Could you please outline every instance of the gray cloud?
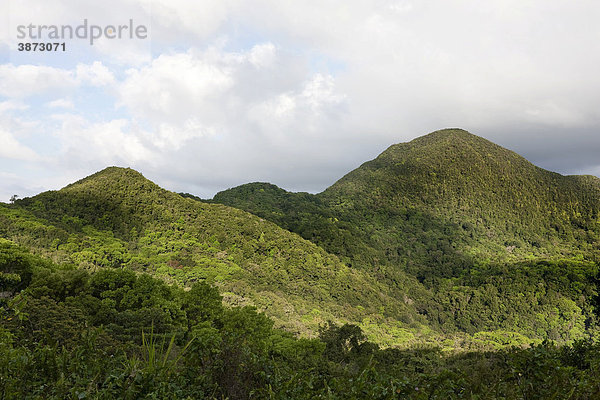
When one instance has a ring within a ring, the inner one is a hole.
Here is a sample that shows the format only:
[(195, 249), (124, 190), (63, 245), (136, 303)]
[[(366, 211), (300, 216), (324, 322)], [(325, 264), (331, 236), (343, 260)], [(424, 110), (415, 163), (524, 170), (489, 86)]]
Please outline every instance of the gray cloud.
[[(600, 4), (590, 0), (574, 2), (532, 0), (527, 2), (512, 0), (472, 2), (380, 0), (376, 1), (316, 1), (288, 2), (261, 0), (245, 2), (203, 0), (199, 2), (128, 0), (126, 9), (139, 14), (151, 10), (154, 59), (126, 64), (122, 57), (114, 62), (110, 47), (99, 47), (97, 55), (108, 69), (103, 75), (116, 77), (105, 84), (117, 110), (97, 116), (76, 108), (74, 113), (36, 122), (61, 144), (57, 153), (42, 167), (64, 177), (113, 164), (132, 166), (167, 188), (211, 197), (216, 191), (250, 181), (269, 181), (290, 190), (321, 191), (352, 169), (375, 156), (393, 143), (403, 142), (444, 127), (461, 127), (518, 152), (541, 167), (563, 173), (600, 173), (600, 111), (599, 38)], [(76, 10), (60, 7), (62, 19), (76, 18), (87, 9), (81, 5)], [(73, 93), (60, 92), (60, 98), (84, 96), (87, 89), (76, 87)], [(7, 75), (21, 70), (0, 65)], [(12, 98), (8, 85), (4, 95), (10, 102)], [(77, 76), (74, 68), (66, 76)]]

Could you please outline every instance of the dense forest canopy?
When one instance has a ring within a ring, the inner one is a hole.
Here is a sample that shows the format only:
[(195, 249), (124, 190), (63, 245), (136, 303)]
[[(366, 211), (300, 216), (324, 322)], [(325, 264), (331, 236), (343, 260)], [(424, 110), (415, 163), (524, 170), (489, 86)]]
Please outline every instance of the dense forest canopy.
[(218, 193), (211, 201), (165, 191), (134, 170), (111, 167), (58, 190), (0, 205), (1, 388), (4, 398), (308, 398), (593, 398), (599, 395), (598, 332), (598, 272), (600, 245), (600, 179), (589, 176), (564, 176), (538, 168), (516, 154), (465, 131), (450, 128), (405, 143), (394, 145), (319, 194), (291, 193), (267, 183), (250, 183)]

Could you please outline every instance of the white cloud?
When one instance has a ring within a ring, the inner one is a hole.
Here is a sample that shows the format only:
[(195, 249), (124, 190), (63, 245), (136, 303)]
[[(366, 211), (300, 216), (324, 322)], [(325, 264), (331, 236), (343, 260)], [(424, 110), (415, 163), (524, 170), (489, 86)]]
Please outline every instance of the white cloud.
[(272, 139), (282, 136), (289, 138), (291, 132), (306, 136), (315, 131), (319, 134), (331, 134), (322, 130), (321, 124), (329, 117), (335, 117), (344, 111), (345, 95), (336, 92), (335, 81), (331, 75), (325, 76), (317, 73), (304, 83), (295, 91), (285, 92), (249, 106), (248, 117), (250, 121), (259, 126), (262, 132), (269, 133)]
[(318, 114), (326, 105), (336, 105), (343, 101), (345, 96), (335, 93), (335, 86), (334, 79), (331, 75), (325, 76), (317, 73), (305, 86), (302, 92), (302, 96), (310, 107), (311, 111), (315, 114)]
[(196, 138), (200, 138), (213, 136), (217, 134), (217, 129), (210, 126), (205, 126), (202, 122), (197, 119), (192, 117), (185, 120), (185, 122), (180, 126), (176, 126), (166, 123), (159, 124), (155, 131), (147, 136), (149, 138), (153, 145), (163, 151), (171, 151), (180, 149), (190, 140)]
[(155, 156), (151, 150), (143, 143), (143, 132), (124, 119), (119, 119), (96, 123), (91, 122), (80, 116), (69, 114), (56, 114), (52, 117), (61, 123), (60, 129), (53, 134), (60, 142), (62, 146), (59, 163), (72, 167), (93, 165), (98, 168), (102, 168), (108, 165), (119, 164), (132, 165), (139, 162), (151, 162)]
[(155, 59), (150, 66), (129, 70), (127, 79), (119, 87), (120, 103), (130, 109), (136, 115), (156, 121), (184, 121), (198, 112), (204, 111), (199, 107), (210, 108), (216, 111), (221, 104), (215, 104), (214, 99), (232, 86), (232, 81), (230, 67), (219, 62), (211, 62), (209, 54), (206, 58), (195, 57), (191, 52), (171, 55), (162, 55)]
[(33, 150), (26, 146), (22, 144), (8, 131), (0, 127), (0, 143), (3, 143), (0, 147), (0, 158), (5, 158), (17, 160), (34, 161), (40, 160), (38, 156)]
[(264, 44), (259, 44), (253, 47), (249, 53), (248, 58), (247, 56), (249, 62), (256, 67), (259, 68), (271, 67), (275, 63), (277, 55), (275, 46), (271, 43), (262, 43)]
[(17, 66), (10, 64), (0, 65), (0, 95), (11, 98), (24, 98), (34, 95), (38, 95), (50, 92), (61, 92), (75, 87), (77, 83), (75, 78), (72, 72), (64, 69), (45, 66), (27, 65), (21, 65)]
[(19, 99), (35, 96), (41, 96), (49, 93), (54, 95), (71, 92), (81, 85), (102, 86), (114, 83), (114, 77), (111, 71), (98, 60), (90, 64), (77, 64), (74, 70), (53, 67), (41, 65), (27, 65), (0, 64), (0, 96)]
[(13, 110), (20, 111), (25, 110), (29, 108), (29, 106), (21, 101), (17, 100), (8, 100), (6, 101), (0, 102), (0, 114), (4, 113), (8, 111), (15, 111)]
[(231, 13), (239, 9), (240, 2), (235, 0), (205, 0), (199, 1), (177, 0), (140, 0), (139, 2), (152, 16), (152, 25), (153, 35), (157, 41), (168, 39), (180, 40), (193, 35), (193, 39), (203, 39), (213, 34), (227, 19)]
[(151, 38), (143, 41), (137, 40), (118, 40), (102, 38), (95, 42), (93, 50), (97, 53), (98, 58), (124, 67), (139, 66), (146, 64), (152, 60), (152, 53), (151, 48), (152, 42)]
[(46, 103), (46, 106), (50, 108), (57, 108), (74, 109), (75, 106), (71, 100), (66, 98), (60, 98)]
[(118, 85), (119, 104), (129, 110), (137, 120), (150, 122), (152, 126), (151, 141), (159, 148), (176, 150), (192, 139), (212, 137), (222, 137), (244, 131), (246, 135), (254, 134), (247, 124), (257, 122), (252, 115), (257, 108), (266, 111), (289, 98), (289, 105), (280, 105), (280, 110), (298, 104), (315, 112), (337, 99), (333, 91), (332, 78), (317, 75), (306, 84), (303, 80), (304, 76), (294, 73), (295, 67), (287, 68), (292, 61), (279, 53), (273, 43), (263, 43), (254, 46), (246, 52), (230, 52), (214, 47), (204, 51), (190, 50), (186, 52), (159, 56), (146, 66), (128, 70), (126, 79)]
[(113, 73), (99, 61), (94, 61), (91, 65), (87, 64), (78, 64), (76, 67), (75, 73), (77, 81), (81, 83), (87, 83), (93, 86), (106, 86), (114, 83), (115, 79)]

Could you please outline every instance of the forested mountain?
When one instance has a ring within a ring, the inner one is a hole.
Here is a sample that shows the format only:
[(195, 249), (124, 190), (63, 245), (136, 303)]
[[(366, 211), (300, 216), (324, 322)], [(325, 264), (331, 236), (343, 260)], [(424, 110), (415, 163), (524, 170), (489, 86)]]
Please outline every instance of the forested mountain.
[(445, 236), (466, 236), (464, 245), (455, 246), (468, 255), (495, 260), (580, 254), (580, 251), (598, 251), (598, 236), (591, 233), (600, 231), (600, 179), (590, 176), (564, 176), (538, 168), (517, 154), (463, 130), (449, 129), (435, 132), (407, 143), (392, 146), (375, 159), (346, 175), (320, 195), (327, 204), (341, 214), (351, 217), (358, 212), (371, 209), (383, 214), (402, 217), (409, 210), (418, 210), (445, 224), (451, 224), (458, 232), (450, 232)]
[(253, 305), (266, 312), (278, 325), (298, 334), (315, 335), (319, 325), (331, 320), (342, 322), (378, 318), (382, 323), (402, 320), (417, 327), (422, 319), (409, 305), (397, 300), (401, 295), (397, 288), (389, 287), (365, 273), (349, 267), (316, 245), (261, 218), (227, 206), (199, 203), (162, 189), (134, 170), (111, 167), (57, 191), (51, 191), (7, 205), (0, 205), (0, 234), (59, 263), (68, 263), (89, 271), (95, 271), (101, 268), (123, 268), (138, 272), (147, 272), (168, 282), (187, 286), (202, 280), (219, 287), (229, 305)]
[(1, 388), (4, 398), (23, 398), (27, 392), (34, 398), (143, 398), (364, 398), (595, 398), (599, 393), (598, 267), (600, 258), (600, 179), (590, 176), (564, 176), (538, 168), (515, 153), (460, 129), (446, 129), (391, 147), (318, 194), (292, 193), (267, 183), (251, 183), (223, 191), (210, 201), (166, 191), (131, 169), (111, 167), (65, 187), (0, 206), (0, 305), (2, 309), (0, 354)]
[(510, 331), (522, 333), (531, 338), (569, 340), (580, 336), (595, 319), (592, 304), (596, 291), (594, 280), (600, 243), (600, 179), (590, 176), (563, 176), (538, 168), (517, 154), (463, 130), (447, 129), (390, 147), (378, 157), (351, 172), (320, 194), (290, 193), (269, 184), (253, 183), (218, 193), (212, 201), (243, 209), (270, 220), (316, 243), (358, 269), (366, 271), (392, 286), (405, 274), (417, 279), (428, 292), (429, 298), (405, 288), (405, 293), (433, 328), (449, 333), (459, 331), (472, 333)]
[[(408, 143), (393, 145), (376, 158), (349, 173), (320, 194), (289, 193), (272, 185), (252, 183), (218, 193), (212, 201), (238, 207), (265, 217), (320, 244), (331, 252), (356, 257), (362, 250), (352, 249), (358, 235), (361, 242), (381, 252), (378, 258), (396, 262), (402, 259), (420, 257), (419, 247), (435, 241), (451, 241), (450, 248), (440, 249), (444, 255), (460, 252), (466, 258), (475, 258), (479, 261), (507, 261), (564, 256), (587, 255), (599, 252), (600, 212), (600, 179), (592, 176), (564, 176), (538, 168), (517, 154), (463, 130), (447, 129), (418, 138)], [(419, 237), (426, 232), (431, 238)]]

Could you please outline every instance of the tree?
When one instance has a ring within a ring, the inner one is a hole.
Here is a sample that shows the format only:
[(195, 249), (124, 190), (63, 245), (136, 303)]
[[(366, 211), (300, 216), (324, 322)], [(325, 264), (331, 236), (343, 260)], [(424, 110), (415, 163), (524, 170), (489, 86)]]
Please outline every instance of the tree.
[(324, 356), (331, 361), (346, 365), (352, 362), (358, 362), (364, 364), (374, 352), (378, 349), (377, 345), (367, 341), (367, 339), (360, 327), (352, 324), (345, 324), (340, 327), (336, 326), (333, 322), (329, 321), (327, 325), (320, 328), (319, 333), (319, 339), (326, 344)]
[(186, 312), (190, 329), (196, 323), (205, 321), (212, 322), (220, 319), (223, 313), (222, 299), (216, 287), (213, 287), (204, 282), (198, 282), (193, 285), (191, 289), (185, 293), (183, 308)]
[(16, 203), (15, 202), (19, 197), (19, 196), (15, 194), (11, 196), (10, 199), (10, 203), (12, 204)]

